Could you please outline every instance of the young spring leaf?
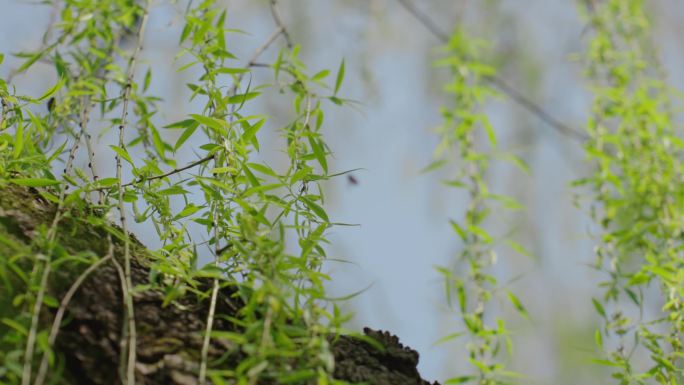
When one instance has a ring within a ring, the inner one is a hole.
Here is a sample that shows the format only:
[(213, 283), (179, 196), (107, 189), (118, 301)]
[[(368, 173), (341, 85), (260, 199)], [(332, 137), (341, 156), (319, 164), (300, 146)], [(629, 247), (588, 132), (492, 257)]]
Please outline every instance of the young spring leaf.
[(11, 182), (18, 185), (32, 187), (41, 187), (52, 186), (60, 184), (61, 182), (56, 180), (44, 178), (19, 178), (17, 179), (12, 179)]
[(132, 158), (130, 156), (126, 150), (120, 147), (112, 145), (108, 146), (113, 150), (122, 158), (132, 165), (134, 165)]
[(339, 90), (345, 75), (345, 63), (344, 58), (341, 63), (337, 74), (335, 86), (334, 91), (334, 96), (336, 96)]
[(38, 98), (38, 101), (42, 101), (50, 97), (56, 93), (64, 84), (66, 80), (65, 78), (60, 78), (58, 82), (53, 86), (46, 91), (43, 95)]

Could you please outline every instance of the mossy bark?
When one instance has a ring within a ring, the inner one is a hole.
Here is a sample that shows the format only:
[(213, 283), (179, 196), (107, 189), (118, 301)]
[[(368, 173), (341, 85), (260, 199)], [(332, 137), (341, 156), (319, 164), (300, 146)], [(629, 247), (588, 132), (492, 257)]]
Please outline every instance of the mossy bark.
[[(62, 375), (66, 383), (77, 385), (105, 385), (122, 383), (119, 368), (124, 310), (119, 274), (113, 263), (104, 263), (85, 280), (70, 303), (55, 345), (55, 351), (64, 365)], [(134, 294), (137, 340), (136, 383), (140, 385), (161, 384), (196, 385), (202, 339), (209, 303), (193, 294), (180, 297), (168, 306), (163, 306), (164, 294), (155, 290), (147, 290)], [(380, 350), (355, 337), (341, 336), (333, 340), (333, 350), (336, 362), (335, 377), (353, 383), (361, 382), (380, 385), (428, 384), (417, 372), (418, 353), (401, 345), (396, 337), (386, 333), (364, 329), (365, 334), (381, 343), (386, 349)], [(58, 208), (46, 200), (34, 189), (8, 185), (0, 193), (0, 261), (18, 253), (30, 253), (35, 251), (35, 238), (50, 225)], [(107, 254), (108, 246), (107, 237), (112, 230), (86, 207), (68, 210), (60, 224), (57, 239), (61, 253), (72, 255), (87, 253), (103, 256)], [(59, 301), (76, 278), (87, 266), (77, 268), (57, 268), (51, 277), (48, 294)], [(209, 353), (211, 360), (223, 358), (223, 367), (235, 367), (244, 356), (237, 345), (225, 340), (213, 339)], [(148, 283), (150, 270), (147, 264), (147, 251), (143, 245), (132, 237), (132, 278), (134, 286)], [(217, 312), (235, 315), (241, 306), (228, 286), (219, 292)], [(41, 319), (41, 328), (49, 328), (56, 309), (45, 307)], [(122, 261), (122, 242), (112, 235), (115, 259)], [(233, 325), (222, 319), (217, 319), (216, 329), (237, 331)], [(11, 309), (10, 296), (0, 299), (0, 308)], [(33, 266), (22, 266), (29, 271)]]

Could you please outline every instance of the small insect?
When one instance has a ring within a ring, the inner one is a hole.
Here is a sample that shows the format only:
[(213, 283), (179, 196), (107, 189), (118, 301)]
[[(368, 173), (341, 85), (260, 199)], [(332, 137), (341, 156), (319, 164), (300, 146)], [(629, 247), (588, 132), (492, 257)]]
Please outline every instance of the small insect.
[(359, 183), (357, 179), (351, 174), (347, 174), (347, 179), (350, 184), (354, 185), (358, 185)]
[(55, 104), (55, 99), (56, 98), (52, 97), (48, 100), (47, 105), (48, 112), (52, 112), (54, 110)]

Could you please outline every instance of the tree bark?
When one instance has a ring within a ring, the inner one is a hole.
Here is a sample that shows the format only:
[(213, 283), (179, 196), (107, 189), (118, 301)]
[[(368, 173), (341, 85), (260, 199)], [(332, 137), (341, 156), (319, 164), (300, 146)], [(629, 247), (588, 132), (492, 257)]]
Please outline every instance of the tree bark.
[[(62, 375), (67, 383), (75, 385), (101, 385), (120, 384), (121, 337), (125, 313), (119, 274), (111, 260), (100, 266), (87, 277), (69, 303), (54, 349), (63, 364)], [(134, 301), (137, 341), (136, 385), (162, 384), (189, 385), (198, 384), (197, 377), (199, 360), (209, 301), (200, 299), (194, 294), (184, 295), (163, 307), (164, 294), (156, 289), (134, 293)], [(365, 328), (364, 333), (385, 347), (381, 350), (356, 337), (344, 335), (331, 339), (335, 361), (335, 378), (353, 383), (362, 382), (379, 385), (429, 385), (417, 372), (418, 353), (400, 344), (398, 338), (388, 333)], [(0, 242), (0, 258), (7, 258), (20, 247), (30, 250), (35, 247), (35, 239), (40, 237), (41, 229), (49, 227), (57, 209), (56, 205), (47, 201), (35, 189), (9, 185), (0, 192), (0, 234), (7, 242)], [(59, 252), (72, 255), (87, 252), (100, 256), (107, 255), (109, 244), (106, 240), (109, 234), (102, 222), (88, 206), (68, 210), (61, 221), (57, 238)], [(56, 268), (49, 282), (48, 294), (58, 300), (62, 299), (72, 283), (88, 267), (83, 264), (78, 268)], [(224, 357), (223, 367), (234, 369), (245, 355), (235, 343), (220, 339), (212, 339), (209, 354), (211, 361)], [(134, 286), (148, 283), (150, 274), (145, 247), (132, 236), (132, 278)], [(217, 304), (217, 312), (236, 316), (241, 304), (228, 286), (220, 291)], [(57, 309), (44, 306), (40, 319), (41, 329), (49, 329)], [(223, 319), (216, 319), (215, 329), (241, 332), (233, 324)], [(113, 258), (122, 262), (123, 244), (112, 235), (114, 249)], [(33, 266), (23, 266), (29, 271)]]

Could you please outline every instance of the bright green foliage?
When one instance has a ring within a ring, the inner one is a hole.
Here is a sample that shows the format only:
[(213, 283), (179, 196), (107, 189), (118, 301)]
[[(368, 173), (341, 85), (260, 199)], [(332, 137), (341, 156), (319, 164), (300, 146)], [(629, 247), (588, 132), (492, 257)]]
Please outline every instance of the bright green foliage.
[[(597, 344), (606, 353), (602, 363), (615, 367), (613, 375), (622, 384), (682, 384), (684, 380), (684, 351), (682, 345), (684, 329), (684, 260), (681, 241), (684, 228), (684, 163), (681, 156), (684, 144), (672, 120), (670, 101), (673, 95), (663, 82), (650, 41), (650, 24), (643, 0), (606, 0), (589, 2), (585, 10), (592, 35), (585, 58), (588, 78), (591, 82), (594, 101), (588, 128), (591, 138), (586, 147), (586, 153), (596, 166), (594, 176), (578, 182), (592, 187), (596, 203), (592, 207), (592, 215), (602, 229), (601, 244), (597, 248), (596, 268), (605, 273), (607, 279), (599, 285), (604, 289), (603, 298), (594, 300), (594, 305), (604, 322), (596, 337)], [(645, 308), (644, 293), (648, 286), (656, 286), (662, 296), (663, 307), (654, 313)], [(650, 360), (647, 367), (634, 361), (634, 351), (640, 358), (644, 347)]]
[[(34, 240), (34, 250), (18, 250), (3, 261), (2, 274), (5, 278), (6, 298), (12, 298), (11, 306), (2, 306), (4, 325), (14, 325), (2, 331), (0, 377), (3, 383), (16, 383), (29, 384), (34, 377), (38, 385), (45, 380), (47, 362), (56, 367), (57, 362), (50, 349), (55, 339), (39, 326), (38, 320), (43, 306), (57, 306), (56, 300), (45, 293), (51, 279), (51, 274), (59, 268), (96, 263), (92, 256), (76, 256), (67, 254), (57, 241), (66, 206), (82, 206), (90, 197), (84, 192), (97, 186), (98, 178), (94, 162), (91, 136), (87, 130), (91, 109), (98, 104), (103, 117), (119, 107), (124, 98), (108, 98), (105, 85), (109, 83), (132, 89), (122, 75), (123, 71), (115, 62), (121, 41), (136, 30), (136, 21), (143, 17), (144, 10), (136, 3), (119, 1), (67, 2), (60, 9), (60, 20), (46, 36), (56, 34), (55, 42), (49, 42), (39, 51), (19, 55), (27, 58), (18, 71), (28, 70), (39, 60), (46, 60), (54, 65), (58, 82), (37, 99), (13, 95), (3, 79), (0, 94), (3, 107), (0, 140), (0, 183), (4, 185), (11, 183), (34, 187), (59, 186), (54, 195), (49, 192), (44, 193), (45, 198), (57, 204), (59, 208), (49, 228), (40, 230)], [(87, 152), (92, 178), (87, 177), (84, 171), (74, 167), (74, 158), (81, 141), (86, 141)], [(137, 97), (134, 91), (129, 99), (137, 104), (138, 109), (149, 109), (153, 101)], [(105, 197), (101, 194), (97, 204), (106, 205)], [(53, 173), (58, 167), (63, 173), (58, 179)], [(66, 157), (62, 167), (57, 166), (61, 157)], [(39, 363), (41, 368), (36, 376), (32, 375)], [(128, 155), (122, 147), (119, 156)], [(28, 266), (34, 266), (30, 271), (22, 271)], [(71, 186), (76, 187), (75, 191), (66, 190)], [(34, 108), (39, 103), (41, 108)]]
[[(61, 207), (93, 205), (99, 210), (83, 220), (106, 224), (105, 217), (119, 209), (124, 231), (127, 212), (132, 212), (134, 221), (152, 223), (163, 246), (152, 253), (151, 282), (143, 287), (127, 287), (127, 300), (131, 290), (157, 289), (166, 293), (165, 306), (189, 291), (213, 302), (204, 345), (212, 338), (226, 338), (237, 343), (248, 358), (230, 370), (208, 361), (204, 350), (200, 375), (217, 383), (253, 384), (264, 378), (293, 383), (332, 384), (333, 358), (327, 339), (341, 328), (342, 317), (337, 306), (328, 303), (322, 284), (330, 278), (321, 271), (326, 232), (332, 225), (326, 213), (320, 182), (328, 178), (328, 148), (321, 135), (326, 100), (336, 105), (346, 102), (337, 96), (344, 77), (343, 61), (332, 85), (325, 84), (327, 69), (311, 75), (299, 58), (299, 46), (283, 49), (271, 67), (275, 86), (254, 86), (250, 72), (257, 56), (245, 66), (230, 51), (225, 23), (226, 13), (213, 1), (190, 2), (180, 40), (179, 60), (188, 60), (179, 70), (198, 66), (203, 74), (189, 87), (203, 108), (164, 128), (181, 132), (174, 143), (168, 143), (153, 121), (160, 99), (145, 94), (154, 73), (148, 68), (143, 79), (133, 79), (148, 10), (133, 1), (101, 1), (67, 2), (62, 6), (55, 39), (38, 52), (30, 53), (20, 71), (28, 70), (38, 59), (53, 63), (59, 81), (37, 100), (13, 95), (5, 80), (0, 80), (2, 111), (0, 122), (0, 183), (37, 187), (54, 187), (42, 193)], [(50, 228), (35, 236), (36, 250), (15, 249), (12, 256), (0, 258), (0, 281), (4, 285), (0, 301), (0, 382), (10, 384), (27, 382), (26, 370), (36, 372), (44, 352), (52, 375), (57, 375), (62, 361), (51, 353), (48, 332), (36, 322), (42, 306), (58, 306), (56, 300), (44, 294), (54, 271), (67, 265), (94, 264), (106, 255), (71, 256), (58, 245), (56, 234), (63, 230), (61, 210)], [(253, 160), (259, 149), (259, 133), (269, 118), (264, 115), (245, 116), (242, 112), (247, 104), (268, 90), (282, 93), (293, 101), (292, 121), (281, 129), (290, 163), (281, 171)], [(103, 177), (97, 173), (90, 115), (97, 106), (101, 120), (109, 123), (121, 140), (106, 144), (117, 164), (117, 177)], [(233, 285), (245, 305), (234, 322), (245, 330), (241, 334), (212, 328), (213, 319), (223, 315), (214, 313), (217, 288)], [(196, 262), (205, 245), (188, 238), (188, 220), (204, 226), (214, 263), (201, 268)], [(185, 166), (176, 165), (173, 154), (187, 148), (190, 141), (198, 144), (199, 160)], [(84, 141), (91, 174), (74, 166), (74, 158)], [(135, 342), (134, 313), (129, 307), (126, 337), (132, 347)], [(199, 278), (213, 278), (214, 285), (209, 293), (199, 291)], [(177, 213), (170, 204), (174, 196), (182, 196), (187, 204)], [(203, 204), (189, 203), (190, 192), (200, 190), (204, 197)], [(128, 235), (110, 226), (110, 232), (128, 244)], [(118, 86), (120, 95), (106, 94), (111, 85)], [(133, 174), (133, 181), (123, 181), (124, 170)], [(271, 44), (271, 40), (257, 50), (257, 55)]]
[[(443, 89), (451, 96), (453, 106), (441, 109), (444, 122), (437, 130), (441, 140), (436, 151), (440, 159), (427, 168), (439, 167), (448, 161), (444, 158), (450, 151), (455, 152), (458, 160), (458, 174), (445, 184), (468, 192), (469, 200), (463, 218), (449, 222), (462, 243), (462, 248), (454, 270), (438, 266), (438, 271), (444, 276), (447, 299), (450, 305), (455, 294), (464, 331), (445, 337), (443, 341), (466, 335), (468, 339), (467, 348), (470, 363), (475, 373), (450, 379), (447, 384), (474, 383), (481, 385), (509, 384), (517, 374), (507, 370), (501, 360), (502, 350), (511, 348), (510, 336), (503, 319), (492, 314), (494, 294), (500, 289), (491, 269), (496, 264), (495, 239), (484, 227), (484, 223), (490, 212), (493, 203), (498, 201), (505, 206), (510, 206), (513, 198), (490, 193), (486, 179), (486, 174), (496, 146), (495, 133), (484, 110), (487, 100), (495, 93), (486, 83), (486, 79), (495, 73), (494, 68), (482, 62), (482, 50), (485, 44), (459, 30), (454, 33), (445, 49), (447, 56), (436, 64), (450, 68), (452, 79)], [(507, 292), (507, 298), (520, 313), (526, 316), (525, 308), (513, 293)]]

